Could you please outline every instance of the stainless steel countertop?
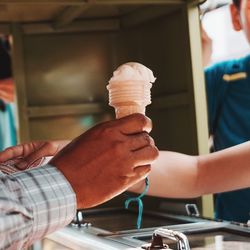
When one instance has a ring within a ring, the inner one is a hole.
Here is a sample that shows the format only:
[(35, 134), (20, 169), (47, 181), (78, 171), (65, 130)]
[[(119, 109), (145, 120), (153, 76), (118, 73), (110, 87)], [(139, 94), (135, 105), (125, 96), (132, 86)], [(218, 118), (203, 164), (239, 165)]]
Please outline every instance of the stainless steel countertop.
[(47, 236), (46, 238), (52, 240), (61, 244), (73, 250), (106, 250), (119, 250), (117, 249), (123, 250), (127, 249), (126, 250), (130, 249), (129, 247), (116, 242), (110, 241), (104, 238), (99, 237), (95, 235), (89, 233), (85, 230), (78, 229), (74, 229), (67, 227), (65, 228)]
[[(167, 223), (162, 227), (172, 230), (184, 233), (188, 238), (190, 243), (191, 249), (200, 249), (205, 250), (220, 240), (220, 244), (226, 244), (225, 250), (232, 249), (227, 246), (241, 241), (245, 247), (244, 249), (250, 249), (250, 228), (246, 224), (238, 225), (232, 224), (229, 222), (219, 222), (194, 216), (171, 215), (171, 214), (155, 212), (144, 212), (144, 221), (147, 226), (139, 230), (128, 228), (128, 223), (124, 223), (124, 220), (133, 220), (133, 216), (129, 217), (127, 212), (114, 209), (108, 210), (84, 211), (84, 222), (82, 227), (70, 225), (46, 237), (51, 243), (59, 246), (49, 248), (54, 250), (56, 249), (61, 250), (60, 245), (67, 250), (121, 250), (142, 249), (141, 246), (150, 241), (155, 229), (161, 227), (161, 222)], [(175, 249), (173, 242), (164, 240), (165, 243)], [(156, 216), (155, 224), (150, 223), (153, 215)], [(132, 210), (130, 215), (133, 215)], [(158, 219), (161, 215), (161, 220)]]

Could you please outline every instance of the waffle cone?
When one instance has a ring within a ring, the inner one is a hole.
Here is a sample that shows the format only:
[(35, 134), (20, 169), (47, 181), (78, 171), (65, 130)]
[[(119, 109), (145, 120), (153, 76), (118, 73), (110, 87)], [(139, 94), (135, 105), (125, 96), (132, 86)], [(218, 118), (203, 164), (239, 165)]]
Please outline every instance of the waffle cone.
[(125, 103), (119, 103), (119, 106), (118, 104), (114, 107), (115, 109), (116, 117), (117, 119), (136, 113), (140, 113), (145, 115), (145, 106), (142, 106), (131, 103), (127, 103), (123, 102)]

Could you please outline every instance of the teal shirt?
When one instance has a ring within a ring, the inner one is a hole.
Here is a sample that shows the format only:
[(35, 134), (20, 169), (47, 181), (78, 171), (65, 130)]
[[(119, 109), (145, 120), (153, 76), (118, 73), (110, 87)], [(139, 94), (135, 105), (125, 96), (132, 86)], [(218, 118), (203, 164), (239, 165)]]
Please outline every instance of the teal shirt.
[(14, 105), (12, 104), (6, 104), (6, 110), (4, 111), (0, 111), (0, 151), (4, 150), (6, 148), (11, 146), (16, 145), (16, 129), (15, 122), (14, 109)]
[[(238, 60), (234, 60), (220, 63), (206, 69), (205, 75), (206, 77), (206, 83), (208, 107), (208, 114), (210, 134), (213, 134), (214, 138), (214, 145), (215, 151), (221, 150), (250, 140), (250, 56)], [(250, 219), (250, 189), (245, 189), (232, 192), (221, 193), (216, 196), (216, 201), (215, 214), (216, 218), (233, 221), (246, 222)], [(246, 72), (248, 77), (228, 82), (222, 79), (225, 74), (230, 75), (241, 72)], [(216, 112), (220, 112), (218, 118), (216, 116)], [(233, 180), (234, 176), (231, 177)]]

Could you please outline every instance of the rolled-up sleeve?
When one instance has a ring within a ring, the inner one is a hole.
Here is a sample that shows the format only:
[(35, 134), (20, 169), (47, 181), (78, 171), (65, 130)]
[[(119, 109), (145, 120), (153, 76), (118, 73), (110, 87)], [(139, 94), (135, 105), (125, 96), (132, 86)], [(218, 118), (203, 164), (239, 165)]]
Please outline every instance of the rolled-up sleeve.
[(69, 183), (59, 170), (54, 167), (46, 164), (45, 166), (30, 170), (10, 175), (0, 174), (0, 249), (22, 249), (22, 248), (32, 244), (35, 240), (43, 238), (45, 235), (63, 227), (70, 223), (74, 216), (76, 211), (76, 199), (74, 191)]

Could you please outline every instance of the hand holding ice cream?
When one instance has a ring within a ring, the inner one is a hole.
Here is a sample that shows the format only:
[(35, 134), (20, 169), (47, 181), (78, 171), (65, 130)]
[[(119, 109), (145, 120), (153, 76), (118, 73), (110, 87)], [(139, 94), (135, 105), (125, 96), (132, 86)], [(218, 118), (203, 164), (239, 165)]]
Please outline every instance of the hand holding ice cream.
[[(145, 115), (145, 107), (151, 103), (151, 94), (150, 90), (154, 81), (155, 83), (155, 78), (152, 71), (143, 65), (139, 63), (134, 62), (130, 62), (122, 65), (113, 73), (113, 77), (111, 78), (107, 87), (109, 91), (109, 105), (114, 107), (116, 114), (116, 118), (121, 118), (130, 115), (134, 113), (140, 113)], [(149, 185), (148, 179), (146, 177), (145, 184), (145, 188), (143, 192), (137, 197), (128, 197), (125, 203), (125, 208), (129, 209), (128, 208), (131, 202), (138, 202), (138, 208), (137, 229), (140, 229), (142, 220), (143, 206), (142, 198), (147, 192)]]

